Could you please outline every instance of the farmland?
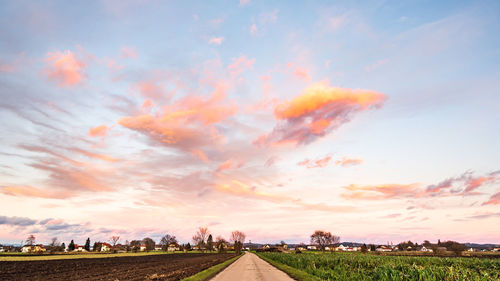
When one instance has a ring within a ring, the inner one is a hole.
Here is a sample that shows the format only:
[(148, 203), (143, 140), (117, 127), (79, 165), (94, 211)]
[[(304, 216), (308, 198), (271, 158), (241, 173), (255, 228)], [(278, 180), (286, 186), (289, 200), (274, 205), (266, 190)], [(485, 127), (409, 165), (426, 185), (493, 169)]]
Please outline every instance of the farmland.
[(357, 253), (310, 253), (298, 254), (276, 253), (257, 253), (263, 258), (277, 265), (285, 265), (291, 267), (290, 271), (298, 270), (307, 273), (310, 277), (302, 277), (298, 280), (424, 280), (428, 281), (441, 280), (453, 281), (464, 280), (500, 280), (500, 259), (459, 258), (423, 257), (393, 256), (382, 256)]
[(109, 258), (90, 258), (47, 260), (15, 261), (0, 261), (0, 280), (180, 280), (236, 256), (233, 254), (202, 254), (194, 253), (192, 254), (177, 254), (155, 255), (129, 256)]

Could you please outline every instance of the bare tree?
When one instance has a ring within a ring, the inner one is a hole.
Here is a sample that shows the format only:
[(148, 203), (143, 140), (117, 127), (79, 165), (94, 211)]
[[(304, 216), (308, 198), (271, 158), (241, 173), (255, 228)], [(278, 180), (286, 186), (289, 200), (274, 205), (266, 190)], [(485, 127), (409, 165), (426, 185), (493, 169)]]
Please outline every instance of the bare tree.
[(235, 252), (238, 254), (240, 254), (243, 247), (243, 243), (245, 242), (246, 236), (243, 232), (236, 230), (231, 233), (231, 236), (230, 240), (235, 243), (234, 244)]
[(112, 236), (110, 239), (110, 241), (113, 247), (114, 248), (119, 240), (120, 240), (120, 236)]
[(162, 237), (159, 244), (162, 246), (162, 250), (165, 251), (167, 250), (169, 245), (173, 243), (176, 244), (177, 242), (177, 240), (175, 236), (174, 235), (166, 234), (166, 235)]
[(198, 246), (201, 251), (204, 251), (205, 245), (206, 245), (206, 241), (208, 237), (210, 234), (207, 227), (200, 227), (197, 232), (192, 238), (194, 243)]
[(339, 242), (340, 241), (340, 237), (335, 235), (333, 235), (329, 232), (318, 230), (316, 230), (311, 236), (311, 243), (319, 246), (319, 247), (323, 252), (325, 249), (325, 247)]
[(34, 235), (31, 234), (31, 236), (30, 234), (26, 240), (26, 245), (27, 245), (31, 246), (35, 244), (36, 239)]
[(219, 236), (216, 239), (216, 243), (215, 243), (217, 251), (220, 253), (224, 252), (227, 242), (223, 237)]
[(51, 237), (51, 243), (49, 245), (50, 249), (50, 253), (54, 253), (59, 246), (59, 243), (57, 237), (53, 237), (52, 239)]

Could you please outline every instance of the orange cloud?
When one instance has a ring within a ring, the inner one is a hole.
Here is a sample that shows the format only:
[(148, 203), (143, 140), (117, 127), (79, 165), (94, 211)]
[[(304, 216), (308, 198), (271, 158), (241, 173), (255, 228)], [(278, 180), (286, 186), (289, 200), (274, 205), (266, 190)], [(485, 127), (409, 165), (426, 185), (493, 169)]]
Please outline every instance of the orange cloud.
[(209, 39), (209, 44), (214, 45), (221, 45), (224, 39), (224, 37), (213, 37)]
[(419, 184), (414, 183), (405, 185), (399, 184), (390, 184), (361, 186), (353, 184), (343, 187), (350, 192), (340, 195), (346, 199), (357, 200), (378, 200), (398, 198), (411, 197), (419, 196), (422, 193), (419, 189)]
[(105, 125), (99, 125), (99, 126), (89, 129), (89, 136), (92, 137), (105, 137), (110, 129), (110, 128)]
[(221, 172), (222, 171), (240, 167), (244, 164), (241, 162), (237, 162), (231, 159), (230, 159), (220, 164), (217, 170), (217, 172)]
[(363, 161), (364, 160), (353, 158), (349, 158), (343, 157), (343, 158), (338, 160), (335, 162), (336, 164), (344, 167), (348, 166), (352, 166), (361, 164)]
[(171, 105), (164, 107), (162, 114), (145, 114), (134, 116), (127, 116), (118, 120), (118, 124), (129, 129), (139, 132), (162, 144), (180, 149), (192, 153), (204, 161), (208, 161), (208, 158), (202, 149), (206, 146), (212, 143), (216, 143), (222, 139), (217, 129), (214, 125), (223, 121), (229, 117), (235, 114), (238, 108), (234, 103), (225, 101), (225, 95), (227, 88), (223, 83), (218, 84), (210, 97), (206, 99), (200, 96), (188, 95)]
[(319, 168), (326, 167), (331, 159), (331, 156), (326, 156), (326, 157), (312, 161), (308, 159), (306, 159), (302, 161), (297, 163), (297, 165), (301, 166), (305, 166), (308, 168)]
[(134, 59), (138, 57), (138, 55), (135, 48), (131, 47), (124, 47), (126, 46), (122, 47), (120, 51), (122, 59), (123, 58), (130, 58)]
[(255, 62), (255, 58), (249, 60), (246, 56), (242, 56), (238, 58), (237, 59), (233, 58), (233, 63), (227, 67), (227, 68), (230, 73), (232, 77), (238, 76), (239, 75), (246, 70), (252, 68), (252, 67)]
[(348, 206), (338, 206), (322, 204), (323, 203), (315, 204), (307, 203), (303, 202), (299, 199), (294, 198), (284, 195), (267, 193), (267, 192), (258, 191), (257, 187), (249, 185), (237, 180), (231, 180), (230, 183), (218, 184), (214, 187), (217, 191), (235, 196), (252, 199), (262, 200), (278, 204), (291, 204), (308, 210), (312, 210), (330, 212), (350, 212), (355, 210), (355, 208)]
[(45, 70), (46, 75), (51, 79), (57, 81), (60, 87), (65, 86), (72, 86), (78, 84), (82, 81), (85, 76), (86, 63), (78, 59), (75, 54), (68, 50), (66, 52), (62, 52), (58, 51), (54, 52), (49, 52), (45, 60), (48, 65)]
[(7, 195), (13, 196), (34, 197), (38, 198), (57, 199), (64, 199), (72, 196), (72, 193), (69, 191), (57, 191), (41, 189), (29, 186), (4, 186), (0, 188), (0, 192)]
[(324, 136), (348, 121), (354, 113), (373, 108), (377, 108), (381, 106), (387, 97), (384, 94), (368, 90), (354, 90), (342, 88), (331, 87), (324, 83), (316, 83), (304, 90), (302, 94), (294, 98), (290, 101), (286, 101), (277, 105), (274, 111), (275, 117), (282, 122), (269, 134), (261, 136), (254, 143), (261, 145), (265, 144), (290, 143), (297, 145), (310, 143), (320, 137)]

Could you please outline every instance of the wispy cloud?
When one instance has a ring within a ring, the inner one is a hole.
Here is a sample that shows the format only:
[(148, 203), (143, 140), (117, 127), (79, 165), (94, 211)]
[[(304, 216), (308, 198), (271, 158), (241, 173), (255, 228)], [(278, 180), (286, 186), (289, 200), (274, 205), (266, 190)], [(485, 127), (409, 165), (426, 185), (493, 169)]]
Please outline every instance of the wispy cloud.
[(133, 59), (139, 58), (138, 57), (138, 55), (136, 49), (137, 48), (124, 46), (120, 49), (120, 54), (122, 58)]
[(208, 44), (215, 45), (221, 45), (223, 41), (226, 38), (222, 37), (211, 37), (208, 42), (210, 43)]

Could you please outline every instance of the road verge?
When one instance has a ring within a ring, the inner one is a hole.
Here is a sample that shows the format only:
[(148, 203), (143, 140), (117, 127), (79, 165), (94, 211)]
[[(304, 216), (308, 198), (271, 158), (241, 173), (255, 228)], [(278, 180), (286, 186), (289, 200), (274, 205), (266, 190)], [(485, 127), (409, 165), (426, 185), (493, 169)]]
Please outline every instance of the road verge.
[(196, 274), (181, 280), (182, 281), (203, 281), (208, 280), (210, 279), (230, 265), (243, 255), (244, 254), (241, 254), (237, 256), (221, 263), (213, 266)]
[(321, 279), (309, 274), (308, 273), (281, 263), (268, 258), (263, 256), (258, 253), (256, 253), (259, 257), (275, 267), (289, 275), (292, 278), (299, 281), (321, 281)]

